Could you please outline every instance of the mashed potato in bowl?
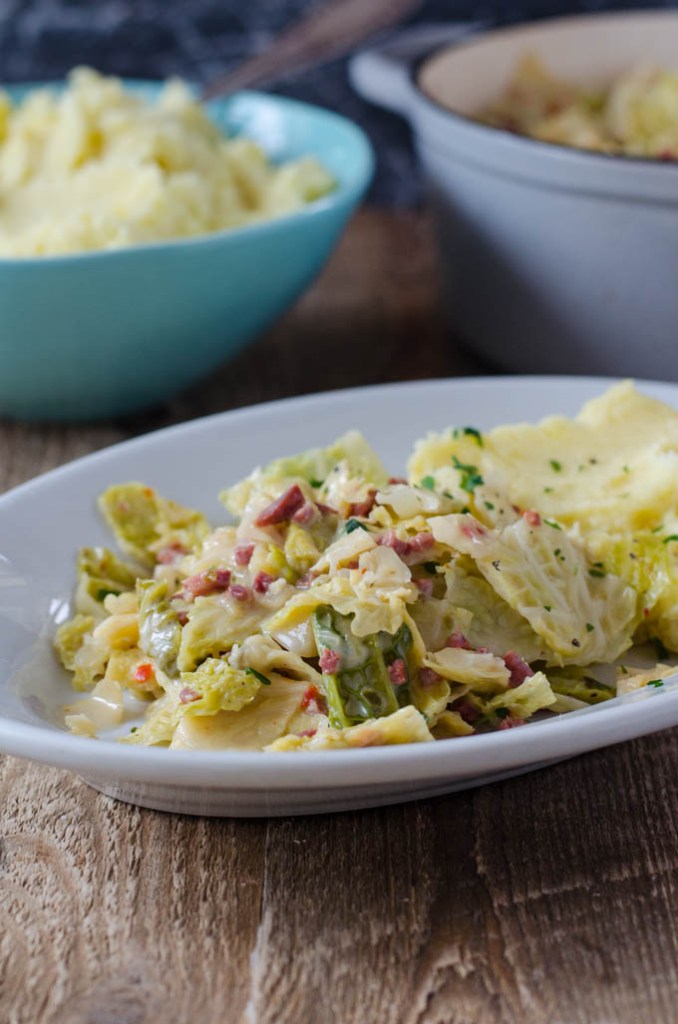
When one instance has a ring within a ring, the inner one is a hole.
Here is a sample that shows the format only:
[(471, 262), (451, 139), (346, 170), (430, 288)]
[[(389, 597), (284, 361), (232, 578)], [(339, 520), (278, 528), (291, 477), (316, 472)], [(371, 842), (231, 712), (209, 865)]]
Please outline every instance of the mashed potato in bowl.
[(668, 160), (678, 160), (678, 72), (640, 65), (619, 76), (602, 89), (585, 88), (554, 76), (535, 54), (527, 54), (518, 65), (504, 94), (499, 101), (481, 115), (481, 122), (547, 142), (602, 152)]
[(330, 192), (335, 184), (329, 173), (313, 158), (307, 157), (277, 166), (271, 163), (259, 144), (247, 138), (226, 138), (181, 80), (168, 81), (153, 101), (127, 90), (118, 79), (105, 77), (90, 69), (80, 68), (70, 73), (66, 89), (58, 94), (46, 88), (32, 91), (22, 103), (14, 108), (5, 94), (0, 93), (0, 257), (30, 257), (112, 249), (207, 234), (290, 213)]

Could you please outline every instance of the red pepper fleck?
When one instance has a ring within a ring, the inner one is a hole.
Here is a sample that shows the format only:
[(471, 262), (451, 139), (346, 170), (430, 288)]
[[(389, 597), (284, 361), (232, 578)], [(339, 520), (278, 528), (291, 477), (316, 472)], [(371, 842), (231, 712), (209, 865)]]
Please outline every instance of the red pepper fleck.
[(350, 570), (355, 570), (359, 568), (359, 559), (354, 559), (346, 563), (346, 568)]
[(273, 576), (264, 572), (259, 572), (256, 576), (253, 583), (253, 588), (256, 593), (262, 594), (267, 592), (273, 582), (277, 579)]
[(388, 666), (388, 672), (391, 682), (395, 686), (399, 686), (407, 683), (408, 677), (407, 668), (404, 659), (401, 658), (397, 659)]
[(138, 682), (143, 683), (149, 681), (154, 675), (154, 667), (149, 663), (143, 663), (136, 666), (132, 674), (134, 679)]
[(341, 660), (339, 654), (331, 649), (325, 648), (322, 652), (319, 659), (319, 663), (321, 670), (324, 674), (333, 674), (337, 672), (340, 666)]
[(400, 477), (390, 477), (388, 480), (389, 485), (408, 485), (407, 479)]
[(316, 502), (316, 507), (322, 514), (327, 515), (338, 515), (337, 510), (325, 504), (320, 502)]
[(316, 735), (318, 729), (306, 729), (308, 730), (303, 730), (297, 733), (296, 735), (301, 738), (306, 738), (306, 737), (310, 738)]
[(180, 543), (174, 543), (161, 548), (156, 554), (156, 561), (160, 564), (170, 565), (178, 561), (187, 553), (185, 548)]
[(648, 618), (650, 614), (650, 610), (649, 607), (644, 607), (642, 613), (644, 618)]
[(179, 699), (182, 704), (186, 704), (194, 702), (200, 699), (200, 694), (191, 688), (189, 687), (184, 687), (179, 694)]
[(367, 498), (361, 502), (351, 503), (349, 507), (349, 516), (354, 517), (367, 517), (372, 510), (376, 502), (376, 490), (370, 489)]
[(239, 566), (244, 566), (248, 565), (252, 557), (255, 547), (254, 543), (248, 543), (246, 544), (239, 545), (235, 548), (234, 555), (235, 563)]
[(251, 592), (249, 588), (238, 584), (234, 584), (229, 587), (229, 592), (233, 598), (239, 601), (244, 602), (251, 600)]
[(294, 484), (275, 500), (262, 510), (255, 520), (255, 526), (260, 527), (265, 527), (289, 521), (304, 504), (306, 500), (304, 495), (298, 484)]
[(466, 637), (460, 632), (454, 631), (446, 640), (444, 646), (447, 648), (458, 648), (466, 650), (473, 650), (472, 646)]
[(514, 688), (522, 684), (528, 678), (534, 675), (534, 672), (526, 661), (514, 651), (509, 651), (503, 658), (505, 664), (510, 673), (509, 686)]
[(539, 527), (542, 521), (539, 513), (535, 511), (529, 510), (523, 511), (523, 516), (526, 521), (530, 526), (535, 527)]
[(186, 625), (189, 620), (188, 612), (181, 610), (177, 612), (177, 618), (181, 626)]

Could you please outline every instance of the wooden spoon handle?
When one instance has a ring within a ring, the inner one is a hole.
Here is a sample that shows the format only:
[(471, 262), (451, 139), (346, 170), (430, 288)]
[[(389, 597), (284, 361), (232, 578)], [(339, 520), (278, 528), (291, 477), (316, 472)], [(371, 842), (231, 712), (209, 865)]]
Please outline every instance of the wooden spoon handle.
[(315, 10), (279, 36), (268, 49), (221, 76), (204, 88), (202, 100), (209, 100), (240, 89), (266, 85), (292, 72), (298, 72), (327, 62), (343, 55), (370, 36), (394, 25), (409, 14), (420, 5), (421, 0), (329, 0), (319, 9)]

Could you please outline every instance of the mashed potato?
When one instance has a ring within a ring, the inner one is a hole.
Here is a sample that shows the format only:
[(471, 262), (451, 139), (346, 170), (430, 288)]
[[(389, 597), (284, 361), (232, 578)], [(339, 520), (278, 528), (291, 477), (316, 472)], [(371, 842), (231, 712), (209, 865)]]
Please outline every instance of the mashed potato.
[(153, 103), (125, 90), (121, 82), (84, 68), (71, 72), (66, 90), (58, 96), (46, 89), (34, 90), (17, 108), (0, 92), (0, 257), (27, 257), (116, 248), (215, 232), (288, 213), (330, 192), (335, 182), (315, 159), (305, 158), (274, 167), (257, 144), (246, 138), (226, 139), (182, 81), (168, 81)]
[(535, 55), (527, 55), (518, 66), (502, 99), (480, 117), (483, 122), (547, 142), (604, 152), (670, 160), (678, 160), (678, 73), (646, 66), (637, 67), (620, 76), (605, 89), (591, 91), (554, 77)]

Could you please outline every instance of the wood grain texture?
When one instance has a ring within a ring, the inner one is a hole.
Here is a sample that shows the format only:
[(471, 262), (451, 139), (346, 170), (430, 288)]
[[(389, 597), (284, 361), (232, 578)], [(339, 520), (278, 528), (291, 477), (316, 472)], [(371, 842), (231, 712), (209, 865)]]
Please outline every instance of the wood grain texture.
[[(8, 758), (0, 760), (0, 1024), (488, 1024), (661, 1024), (678, 1020), (678, 731), (672, 730), (479, 790), (397, 807), (317, 818), (262, 821), (201, 820), (132, 808), (99, 795), (72, 775)], [(434, 262), (427, 223), (416, 214), (388, 215), (370, 211), (356, 220), (327, 272), (283, 323), (240, 359), (162, 410), (131, 420), (84, 427), (0, 426), (0, 487), (11, 486), (70, 458), (142, 431), (224, 408), (300, 392), (386, 380), (464, 372), (475, 368), (443, 335), (437, 312)]]

